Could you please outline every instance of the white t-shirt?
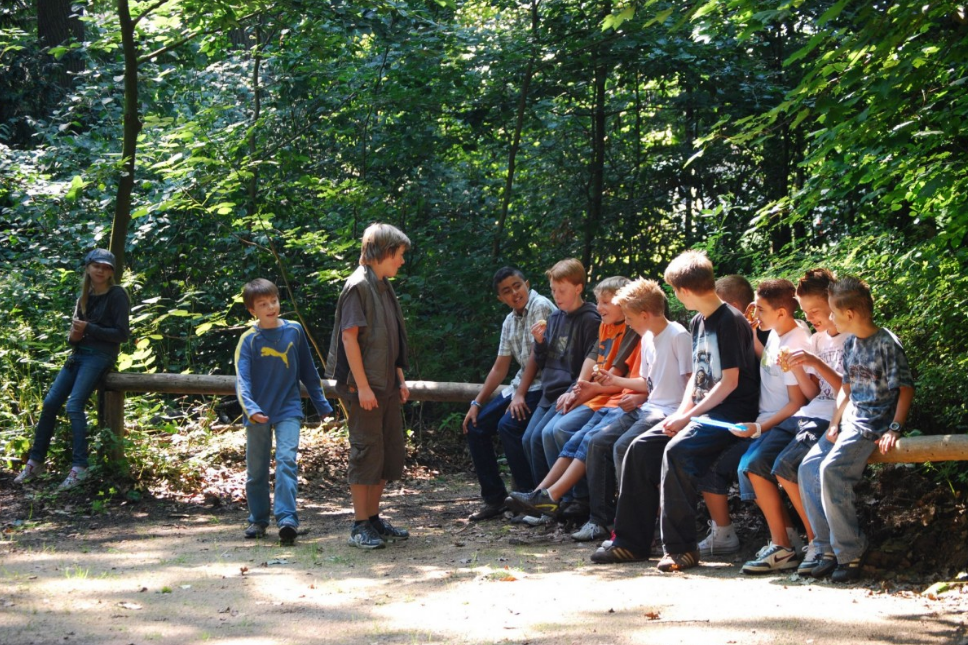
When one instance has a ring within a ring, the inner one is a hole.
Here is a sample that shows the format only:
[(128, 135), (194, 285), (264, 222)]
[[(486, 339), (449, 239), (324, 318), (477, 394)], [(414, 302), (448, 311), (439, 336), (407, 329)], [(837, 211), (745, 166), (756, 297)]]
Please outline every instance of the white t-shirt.
[[(842, 333), (832, 337), (825, 331), (813, 335), (810, 340), (810, 352), (816, 355), (836, 372), (842, 375), (844, 344), (849, 334)], [(820, 391), (818, 395), (798, 411), (795, 416), (802, 417), (820, 418), (830, 420), (836, 407), (836, 399), (837, 391), (830, 384), (826, 382), (814, 368), (805, 368), (806, 373), (816, 376), (819, 380)]]
[(772, 417), (789, 402), (788, 386), (797, 386), (796, 375), (792, 371), (783, 372), (777, 361), (781, 347), (788, 347), (791, 351), (799, 349), (810, 350), (810, 332), (799, 326), (796, 327), (782, 336), (778, 336), (775, 331), (771, 331), (763, 350), (760, 362), (760, 389), (759, 414), (756, 421), (762, 423)]
[(671, 415), (681, 404), (689, 374), (692, 372), (692, 346), (691, 335), (687, 329), (677, 322), (670, 322), (657, 337), (648, 331), (642, 338), (640, 374), (647, 381), (649, 388), (649, 397), (642, 407), (661, 410)]

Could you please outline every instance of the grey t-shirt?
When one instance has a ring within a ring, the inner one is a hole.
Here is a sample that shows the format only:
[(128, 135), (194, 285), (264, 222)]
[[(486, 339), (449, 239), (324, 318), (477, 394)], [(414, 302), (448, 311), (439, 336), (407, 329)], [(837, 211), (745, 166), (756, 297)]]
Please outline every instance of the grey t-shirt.
[[(399, 325), (395, 315), (396, 310), (391, 292), (382, 279), (379, 283), (379, 297), (381, 301), (381, 313), (384, 319), (387, 330), (388, 342), (387, 363), (387, 383), (396, 383), (396, 368), (400, 350), (400, 342)], [(342, 330), (354, 327), (366, 327), (367, 323), (360, 295), (358, 291), (354, 289), (347, 296), (344, 302), (340, 326)]]

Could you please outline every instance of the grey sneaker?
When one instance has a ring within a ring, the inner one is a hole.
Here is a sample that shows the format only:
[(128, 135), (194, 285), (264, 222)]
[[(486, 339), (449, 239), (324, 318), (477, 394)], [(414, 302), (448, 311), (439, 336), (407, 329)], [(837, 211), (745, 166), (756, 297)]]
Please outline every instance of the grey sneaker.
[(247, 539), (252, 539), (265, 537), (267, 528), (266, 525), (257, 523), (250, 523), (244, 532), (244, 537)]
[(41, 463), (38, 463), (33, 460), (29, 460), (14, 480), (14, 484), (25, 484), (37, 478), (37, 477), (45, 472), (45, 465)]
[(737, 552), (740, 547), (739, 539), (732, 524), (725, 527), (718, 526), (714, 521), (709, 520), (710, 532), (707, 537), (700, 542), (698, 546), (701, 556), (708, 556), (729, 554)]
[(546, 515), (535, 516), (531, 515), (525, 515), (522, 520), (523, 523), (533, 527), (545, 525), (551, 523), (553, 520), (552, 516)]
[(387, 519), (379, 518), (375, 521), (370, 522), (377, 534), (385, 541), (405, 540), (410, 537), (409, 531), (405, 529), (394, 527)]
[(804, 547), (805, 554), (803, 559), (797, 569), (797, 573), (802, 576), (806, 576), (810, 575), (811, 571), (821, 563), (822, 558), (822, 554), (812, 540), (807, 547)]
[(610, 536), (610, 532), (605, 528), (590, 520), (588, 520), (578, 531), (571, 533), (571, 538), (576, 541), (583, 542), (593, 541), (608, 537)]
[(58, 487), (57, 491), (64, 491), (72, 489), (79, 485), (87, 478), (89, 473), (87, 468), (74, 466), (71, 470), (63, 482)]
[(348, 545), (367, 550), (385, 548), (386, 544), (384, 540), (380, 537), (368, 520), (354, 527), (348, 540)]

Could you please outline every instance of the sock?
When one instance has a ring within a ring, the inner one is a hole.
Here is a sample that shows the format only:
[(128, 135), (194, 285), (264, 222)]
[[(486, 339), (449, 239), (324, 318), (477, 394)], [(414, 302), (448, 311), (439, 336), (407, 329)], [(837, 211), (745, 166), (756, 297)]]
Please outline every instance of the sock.
[(382, 528), (382, 521), (378, 513), (370, 517), (368, 521), (376, 528)]
[(356, 528), (361, 525), (367, 522), (369, 520), (354, 520), (353, 528)]

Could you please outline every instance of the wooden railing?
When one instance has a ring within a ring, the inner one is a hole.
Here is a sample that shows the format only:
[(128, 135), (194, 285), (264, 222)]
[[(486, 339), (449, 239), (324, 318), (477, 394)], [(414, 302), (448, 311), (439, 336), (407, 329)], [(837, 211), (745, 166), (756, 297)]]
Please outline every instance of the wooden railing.
[[(124, 435), (124, 400), (126, 392), (212, 395), (235, 395), (235, 376), (163, 374), (109, 373), (105, 378), (99, 404), (99, 421), (102, 427), (108, 427), (119, 437)], [(875, 451), (869, 462), (916, 463), (936, 461), (968, 460), (968, 434), (905, 437), (899, 440), (895, 448), (885, 455)], [(482, 385), (471, 383), (420, 381), (407, 381), (411, 400), (460, 403), (469, 403), (479, 392)], [(324, 390), (328, 398), (336, 398), (335, 381), (323, 380)], [(309, 396), (303, 387), (303, 397)]]

